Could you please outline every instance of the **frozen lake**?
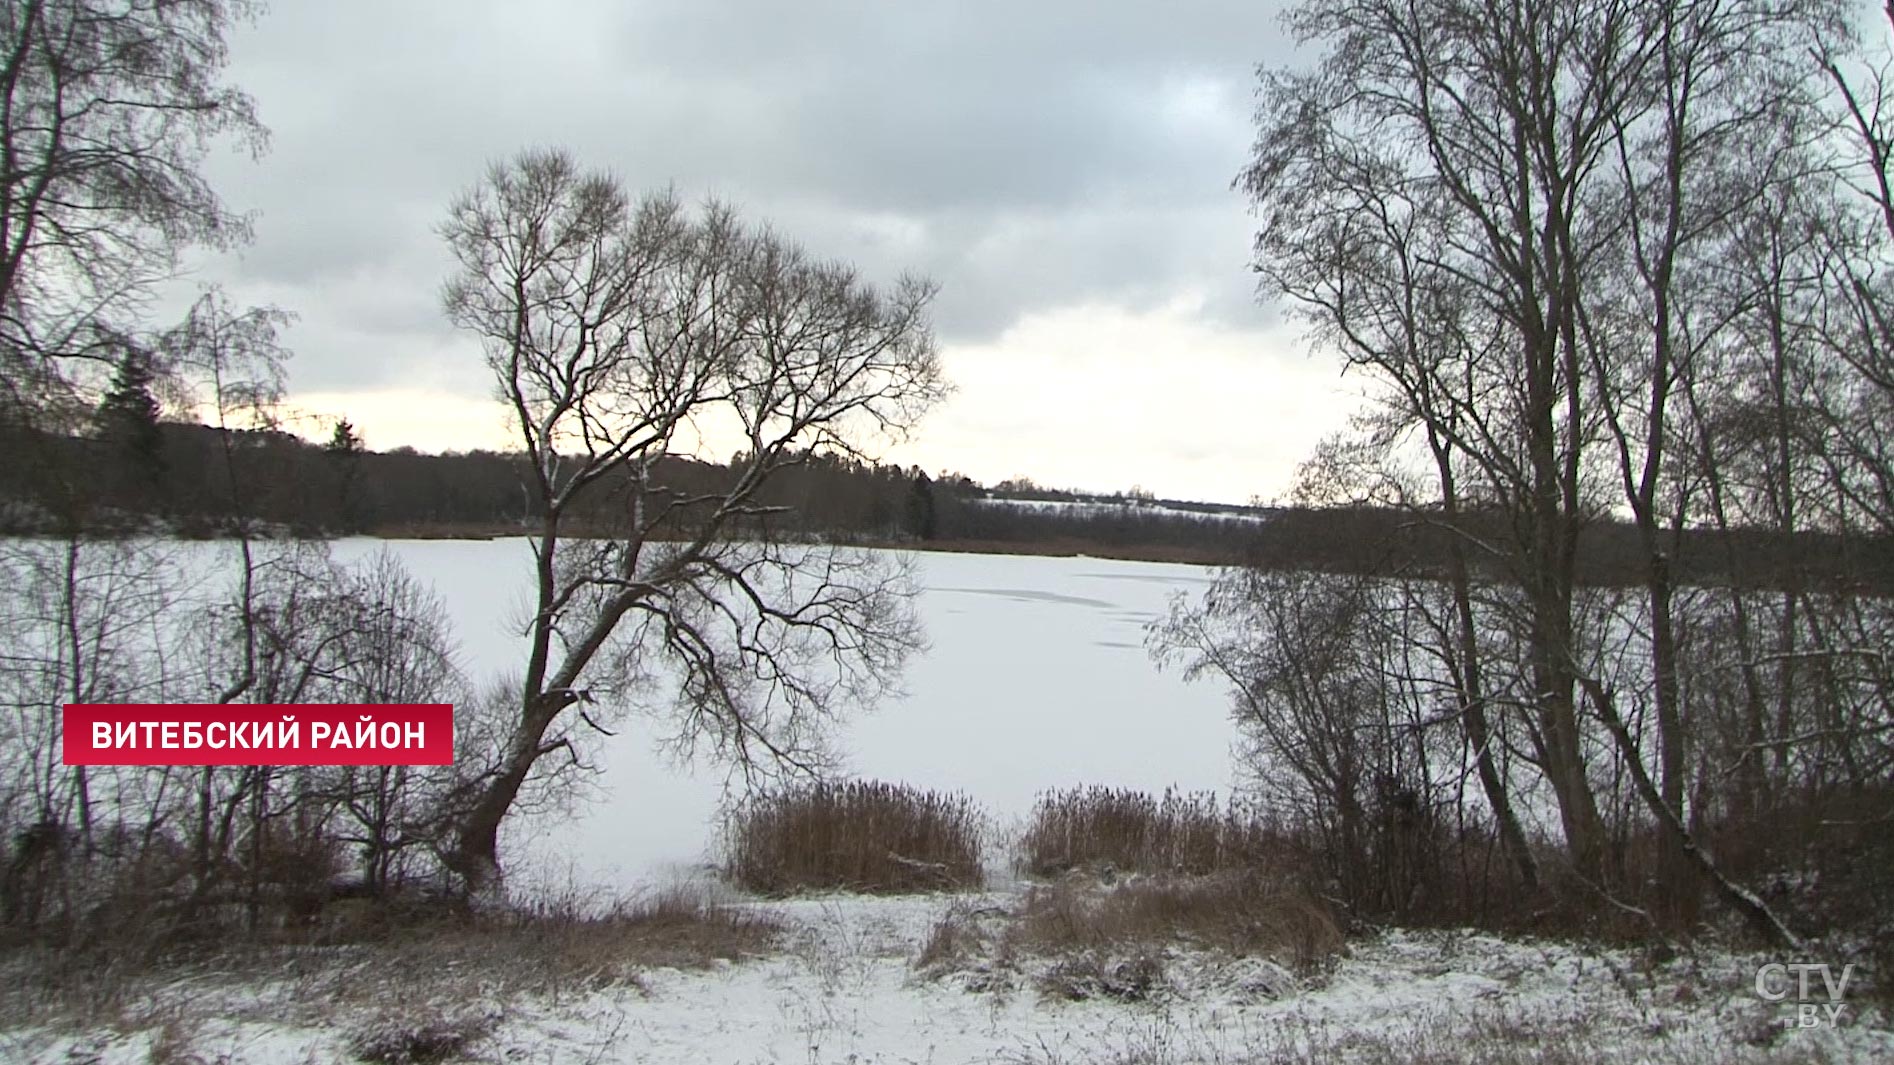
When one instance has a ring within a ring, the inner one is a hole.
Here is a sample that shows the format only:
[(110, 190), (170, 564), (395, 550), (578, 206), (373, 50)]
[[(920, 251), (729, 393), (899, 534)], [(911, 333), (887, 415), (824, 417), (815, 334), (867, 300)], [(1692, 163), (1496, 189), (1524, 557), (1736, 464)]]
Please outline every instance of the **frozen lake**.
[[(1082, 784), (1226, 791), (1232, 786), (1231, 726), (1225, 692), (1213, 683), (1188, 684), (1175, 671), (1159, 672), (1143, 648), (1143, 629), (1177, 593), (1200, 594), (1212, 576), (1204, 567), (1077, 558), (919, 553), (915, 557), (923, 588), (918, 607), (932, 648), (907, 667), (904, 697), (850, 718), (838, 736), (851, 774), (970, 794), (1002, 823), (1022, 817), (1042, 790)], [(654, 752), (653, 723), (633, 716), (597, 750), (596, 794), (567, 815), (516, 823), (505, 844), (513, 875), (587, 887), (630, 888), (710, 859), (725, 776), (716, 766), (678, 767)], [(524, 541), (385, 541), (415, 576), (432, 584), (454, 619), (463, 669), (481, 679), (521, 669), (525, 656), (519, 625), (530, 584), (530, 550)], [(381, 549), (383, 541), (356, 539), (337, 542), (336, 557), (351, 560)]]

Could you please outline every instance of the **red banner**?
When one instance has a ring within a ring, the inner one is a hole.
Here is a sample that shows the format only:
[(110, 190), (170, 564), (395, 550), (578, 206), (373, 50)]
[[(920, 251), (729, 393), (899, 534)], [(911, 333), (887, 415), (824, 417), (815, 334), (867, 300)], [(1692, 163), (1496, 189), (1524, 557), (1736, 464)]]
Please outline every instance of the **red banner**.
[(260, 705), (180, 704), (66, 704), (62, 718), (63, 759), (66, 765), (447, 765), (453, 762), (453, 706), (442, 704), (288, 704)]

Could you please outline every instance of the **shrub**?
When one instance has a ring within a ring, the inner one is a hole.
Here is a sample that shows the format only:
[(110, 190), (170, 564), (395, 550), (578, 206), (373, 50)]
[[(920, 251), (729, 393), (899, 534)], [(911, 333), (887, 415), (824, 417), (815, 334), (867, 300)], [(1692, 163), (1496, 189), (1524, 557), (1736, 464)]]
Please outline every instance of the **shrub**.
[(1040, 975), (1037, 982), (1041, 993), (1051, 998), (1074, 1001), (1104, 998), (1125, 1002), (1144, 1002), (1157, 997), (1166, 987), (1166, 976), (1162, 957), (1143, 952), (1123, 959), (1104, 958), (1092, 951), (1062, 959)]
[(822, 889), (887, 894), (978, 888), (983, 882), (980, 848), (982, 818), (973, 803), (963, 795), (938, 793), (879, 781), (823, 782), (759, 797), (737, 811), (726, 826), (728, 871), (735, 884), (770, 897)]
[(1030, 876), (1050, 876), (1081, 868), (1105, 868), (1125, 872), (1203, 874), (1279, 861), (1289, 851), (1281, 834), (1252, 810), (1234, 801), (1221, 807), (1213, 794), (1166, 791), (1161, 800), (1137, 791), (1093, 786), (1046, 793), (1036, 804), (1033, 817), (1019, 844), (1019, 867)]

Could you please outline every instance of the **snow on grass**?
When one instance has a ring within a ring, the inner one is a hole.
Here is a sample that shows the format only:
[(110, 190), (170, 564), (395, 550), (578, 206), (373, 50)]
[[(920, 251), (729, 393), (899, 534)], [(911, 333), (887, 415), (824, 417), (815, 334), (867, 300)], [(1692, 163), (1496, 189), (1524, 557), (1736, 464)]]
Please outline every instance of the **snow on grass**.
[[(495, 976), (391, 968), (372, 951), (239, 974), (156, 981), (116, 1018), (71, 1027), (0, 1031), (0, 1060), (23, 1063), (232, 1061), (269, 1065), (356, 1060), (371, 1047), (415, 1047), (417, 1061), (799, 1063), (1386, 1062), (1838, 1062), (1894, 1060), (1894, 1038), (1874, 1007), (1852, 1002), (1839, 1029), (1795, 1030), (1791, 1010), (1756, 998), (1753, 973), (1767, 957), (1704, 949), (1660, 961), (1647, 952), (1506, 939), (1465, 932), (1391, 932), (1355, 942), (1333, 965), (1292, 973), (1271, 961), (1169, 947), (1161, 953), (1161, 980), (1136, 1002), (1103, 995), (1074, 1001), (1043, 991), (1042, 976), (1069, 958), (1028, 956), (976, 958), (929, 971), (914, 964), (938, 922), (952, 912), (1000, 925), (1023, 904), (1018, 892), (900, 898), (843, 896), (739, 904), (761, 910), (786, 928), (773, 952), (701, 968), (647, 968), (630, 979), (509, 988)], [(434, 1035), (449, 1047), (465, 1035), (458, 1057), (422, 1057)]]

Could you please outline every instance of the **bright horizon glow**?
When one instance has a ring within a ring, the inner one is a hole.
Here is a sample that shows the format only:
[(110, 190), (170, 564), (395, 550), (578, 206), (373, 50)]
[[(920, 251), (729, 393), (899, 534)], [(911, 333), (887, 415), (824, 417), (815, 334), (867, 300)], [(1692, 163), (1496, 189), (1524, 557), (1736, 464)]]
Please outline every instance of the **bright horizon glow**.
[[(1141, 315), (1108, 305), (1068, 308), (1029, 316), (989, 344), (944, 345), (943, 360), (957, 391), (925, 418), (912, 438), (884, 450), (883, 463), (963, 474), (987, 484), (1024, 476), (1047, 488), (1109, 493), (1139, 487), (1166, 498), (1232, 503), (1275, 497), (1288, 489), (1288, 477), (1349, 401), (1343, 382), (1318, 360), (1262, 360), (1252, 354), (1258, 347), (1288, 350), (1293, 342), (1276, 331), (1260, 334), (1224, 329), (1201, 322), (1191, 301), (1183, 300)], [(291, 392), (285, 428), (317, 442), (326, 439), (337, 417), (346, 417), (373, 451), (411, 449), (432, 453), (519, 450), (504, 403), (459, 391), (396, 386), (382, 389)], [(1088, 367), (1101, 358), (1121, 368), (1112, 388), (1087, 388)], [(1083, 448), (1009, 446), (1008, 441), (1042, 442), (1080, 432)], [(721, 462), (736, 445), (712, 441), (692, 453)], [(1241, 438), (1220, 433), (1221, 444), (1204, 440), (1210, 426), (1248, 426)], [(1059, 411), (1063, 395), (1083, 395), (1084, 411)], [(1189, 421), (1155, 415), (1182, 409), (1195, 412)], [(1171, 370), (1182, 361), (1197, 369), (1189, 378)]]

